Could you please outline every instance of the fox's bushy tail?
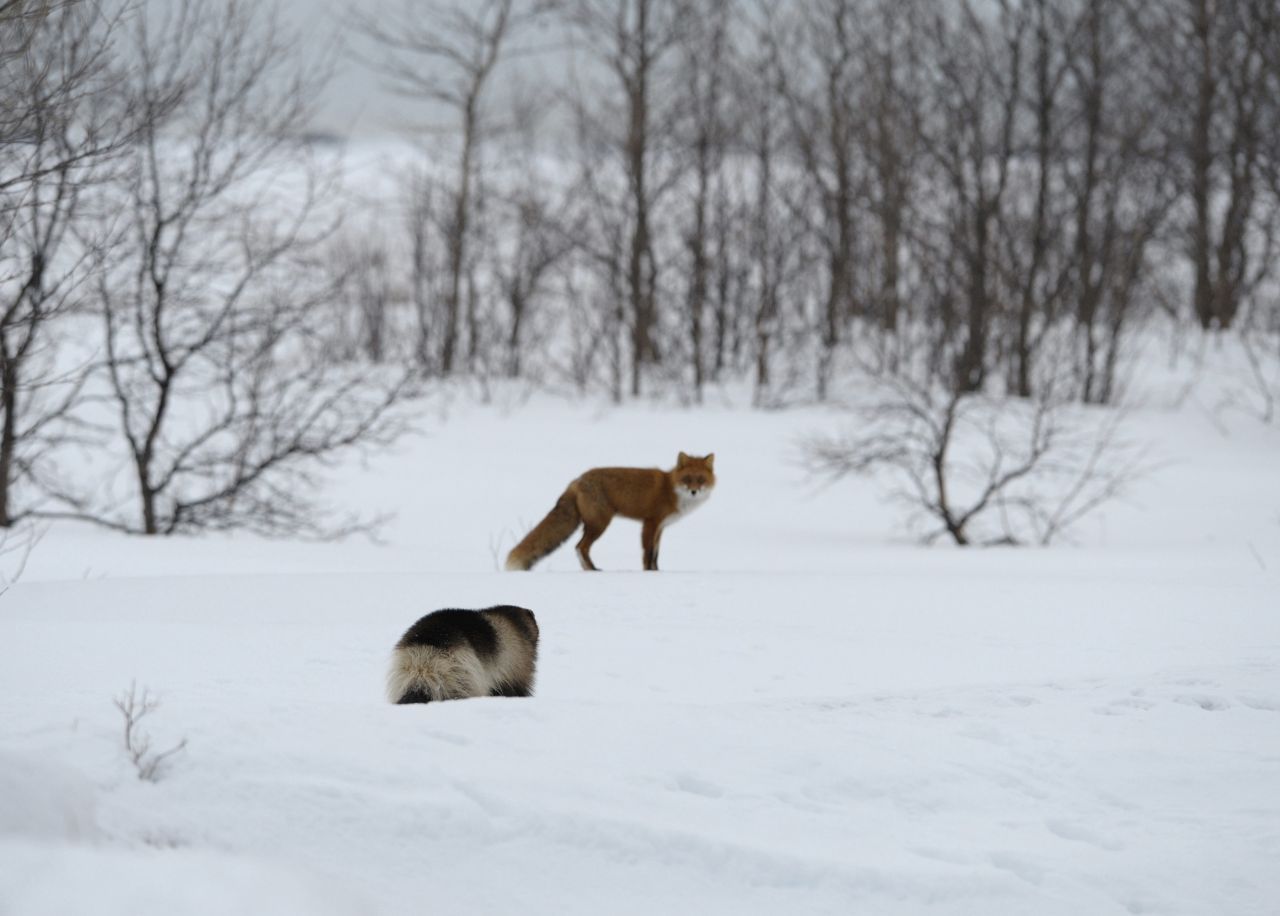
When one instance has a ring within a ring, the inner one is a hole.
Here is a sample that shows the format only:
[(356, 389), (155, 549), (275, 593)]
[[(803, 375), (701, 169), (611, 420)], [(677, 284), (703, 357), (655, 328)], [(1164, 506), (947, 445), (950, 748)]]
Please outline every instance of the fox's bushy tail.
[(566, 541), (582, 522), (573, 488), (569, 487), (558, 500), (552, 510), (509, 553), (506, 563), (506, 570), (527, 570)]

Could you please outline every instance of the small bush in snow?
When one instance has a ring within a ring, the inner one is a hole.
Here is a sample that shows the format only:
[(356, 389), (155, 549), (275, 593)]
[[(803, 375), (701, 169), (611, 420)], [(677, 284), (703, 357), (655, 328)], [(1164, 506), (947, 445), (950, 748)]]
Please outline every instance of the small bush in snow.
[(167, 750), (159, 752), (152, 750), (151, 736), (141, 731), (138, 726), (142, 719), (159, 707), (159, 699), (144, 687), (140, 695), (137, 690), (136, 682), (131, 682), (129, 691), (115, 698), (113, 702), (124, 719), (124, 747), (137, 771), (139, 778), (146, 781), (155, 782), (159, 780), (166, 762), (186, 747), (187, 742), (185, 738)]
[(858, 409), (859, 428), (845, 436), (813, 437), (803, 444), (805, 462), (812, 471), (834, 477), (885, 471), (893, 483), (892, 496), (925, 516), (931, 524), (926, 543), (946, 534), (959, 546), (1048, 544), (1085, 516), (1117, 496), (1146, 471), (1139, 450), (1118, 436), (1123, 415), (1112, 411), (1104, 416), (1048, 395), (1033, 399), (997, 398), (894, 378), (885, 382), (885, 396)]

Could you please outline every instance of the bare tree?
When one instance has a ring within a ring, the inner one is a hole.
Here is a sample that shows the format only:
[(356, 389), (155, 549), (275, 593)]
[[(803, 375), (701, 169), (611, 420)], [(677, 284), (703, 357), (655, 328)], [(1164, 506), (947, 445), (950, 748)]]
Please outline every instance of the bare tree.
[(1016, 81), (1020, 89), (1019, 109), (1014, 111), (1015, 149), (1024, 148), (1029, 151), (1011, 182), (1013, 190), (1000, 223), (1001, 274), (997, 288), (1008, 304), (1003, 345), (1008, 390), (1022, 397), (1031, 397), (1036, 358), (1042, 341), (1059, 319), (1068, 292), (1070, 253), (1066, 238), (1069, 200), (1059, 189), (1063, 186), (1062, 169), (1069, 163), (1063, 134), (1069, 115), (1066, 99), (1071, 56), (1064, 5), (1042, 0), (1024, 0), (1022, 7), (1029, 33), (1026, 55), (1017, 55), (1009, 64), (1025, 66), (1026, 73)]
[(416, 322), (416, 332), (414, 346), (414, 360), (421, 370), (428, 373), (438, 371), (438, 356), (434, 344), (434, 337), (438, 330), (432, 304), (442, 299), (439, 291), (440, 280), (444, 273), (441, 257), (434, 243), (435, 229), (437, 225), (435, 183), (423, 168), (411, 174), (408, 183), (408, 203), (405, 214), (405, 223), (410, 241), (410, 296)]
[(754, 289), (756, 302), (752, 321), (754, 360), (753, 385), (753, 404), (761, 407), (768, 399), (773, 379), (772, 358), (779, 317), (781, 276), (784, 271), (785, 255), (780, 254), (775, 202), (776, 115), (768, 86), (757, 81), (753, 85), (759, 102), (751, 126), (752, 165), (755, 173), (755, 198), (751, 211), (750, 249), (755, 263)]
[(621, 274), (630, 332), (630, 390), (633, 397), (640, 394), (643, 368), (660, 362), (656, 333), (659, 322), (660, 267), (654, 221), (663, 199), (675, 184), (676, 172), (668, 164), (664, 172), (658, 147), (672, 135), (674, 112), (666, 82), (687, 14), (687, 4), (681, 0), (569, 0), (563, 6), (568, 20), (581, 34), (589, 50), (604, 64), (620, 93), (620, 105), (605, 109), (605, 115), (585, 118), (596, 145), (614, 152), (627, 190), (618, 207), (624, 215), (625, 259)]
[(1280, 13), (1272, 0), (1162, 0), (1156, 3), (1131, 4), (1133, 26), (1143, 36), (1152, 61), (1150, 89), (1163, 104), (1165, 133), (1171, 156), (1170, 163), (1184, 200), (1183, 249), (1193, 269), (1192, 313), (1203, 328), (1230, 328), (1243, 305), (1272, 271), (1280, 220), (1280, 201), (1265, 192), (1265, 173), (1276, 161), (1277, 71), (1280, 66)]
[(1066, 183), (1061, 193), (1074, 212), (1064, 221), (1073, 231), (1066, 263), (1068, 297), (1073, 305), (1080, 395), (1087, 403), (1109, 403), (1114, 398), (1123, 331), (1139, 316), (1144, 298), (1149, 300), (1154, 267), (1152, 254), (1176, 199), (1176, 190), (1161, 163), (1163, 149), (1156, 127), (1165, 114), (1158, 98), (1129, 88), (1141, 84), (1145, 64), (1138, 37), (1118, 6), (1108, 0), (1086, 0), (1072, 31), (1076, 38), (1068, 64), (1071, 74), (1070, 127), (1062, 156)]
[(327, 358), (316, 325), (333, 287), (317, 248), (334, 225), (316, 206), (321, 186), (314, 170), (294, 181), (303, 149), (291, 139), (305, 119), (309, 82), (290, 63), (289, 49), (260, 8), (233, 0), (214, 4), (185, 0), (134, 18), (132, 83), (138, 106), (137, 143), (113, 201), (118, 239), (96, 262), (94, 291), (102, 322), (106, 382), (132, 478), (136, 515), (112, 503), (99, 487), (55, 494), (64, 508), (46, 515), (80, 518), (129, 532), (160, 534), (206, 529), (246, 528), (266, 533), (334, 533), (315, 494), (316, 473), (326, 459), (354, 445), (382, 442), (401, 429), (392, 407), (405, 391), (405, 380), (376, 369), (336, 366)]
[(926, 65), (922, 50), (921, 18), (918, 5), (880, 0), (869, 11), (871, 21), (862, 31), (860, 83), (870, 115), (859, 122), (860, 141), (869, 165), (868, 184), (871, 209), (878, 237), (878, 281), (875, 285), (874, 303), (880, 325), (886, 331), (896, 331), (902, 318), (905, 250), (911, 231), (912, 208), (920, 190), (919, 162), (921, 150), (920, 138)]
[(775, 75), (775, 90), (783, 100), (789, 144), (797, 155), (807, 182), (797, 186), (803, 195), (788, 202), (791, 212), (802, 221), (822, 249), (827, 277), (818, 321), (817, 398), (823, 401), (828, 395), (836, 348), (845, 337), (844, 327), (862, 307), (856, 294), (858, 252), (864, 223), (867, 169), (859, 141), (862, 117), (858, 87), (859, 8), (855, 0), (822, 0), (799, 7), (793, 21), (782, 20), (783, 29), (769, 19), (769, 31), (762, 36), (770, 48)]
[(19, 480), (37, 480), (48, 470), (43, 458), (51, 446), (68, 438), (67, 419), (87, 376), (86, 367), (67, 354), (58, 331), (78, 306), (96, 240), (84, 229), (85, 192), (103, 177), (104, 166), (128, 138), (121, 126), (125, 113), (114, 94), (107, 49), (118, 22), (89, 2), (72, 2), (56, 6), (9, 4), (0, 20), (0, 189), (0, 527), (12, 526), (31, 510), (18, 506), (14, 493)]
[[(6, 195), (40, 177), (101, 156), (100, 132), (104, 119), (86, 103), (88, 95), (101, 92), (101, 78), (110, 53), (110, 35), (125, 13), (118, 8), (109, 13), (93, 0), (63, 0), (39, 2), (24, 0), (0, 0), (0, 141), (0, 195)], [(34, 117), (50, 118), (55, 111), (64, 115), (73, 108), (86, 119), (79, 124), (82, 141), (52, 157), (46, 148), (37, 159), (31, 159), (25, 142), (34, 135)], [(8, 208), (0, 202), (0, 213)]]
[[(634, 342), (635, 336), (627, 332), (625, 276), (627, 257), (628, 218), (625, 209), (618, 207), (609, 180), (608, 169), (600, 167), (598, 130), (585, 99), (577, 98), (573, 107), (576, 144), (579, 158), (573, 192), (578, 201), (580, 214), (573, 261), (565, 279), (565, 288), (574, 331), (574, 352), (570, 354), (570, 375), (580, 389), (599, 363), (597, 349), (604, 349), (607, 360), (607, 384), (612, 401), (620, 404), (625, 390), (626, 335)], [(584, 276), (577, 277), (573, 268), (580, 268)]]
[[(688, 255), (688, 282), (684, 305), (687, 333), (685, 350), (689, 353), (694, 399), (700, 402), (708, 373), (705, 337), (707, 329), (707, 308), (715, 295), (713, 287), (717, 273), (727, 285), (728, 279), (724, 238), (727, 231), (725, 209), (714, 205), (725, 197), (725, 160), (731, 140), (728, 105), (732, 47), (731, 22), (737, 10), (734, 0), (713, 0), (688, 17), (688, 26), (681, 35), (679, 52), (680, 82), (688, 88), (681, 125), (681, 143), (690, 149), (692, 178), (692, 212), (683, 239)], [(722, 367), (727, 320), (727, 290), (722, 288), (716, 312), (717, 326), (713, 370)], [(714, 236), (720, 239), (719, 251), (712, 251)]]
[[(461, 324), (467, 306), (478, 294), (469, 281), (474, 276), (476, 260), (471, 251), (474, 244), (476, 213), (482, 202), (476, 197), (483, 194), (478, 174), (485, 143), (497, 129), (486, 105), (486, 94), (501, 57), (521, 28), (541, 13), (542, 3), (519, 3), (515, 0), (486, 0), (462, 4), (429, 0), (403, 0), (398, 5), (378, 12), (354, 14), (355, 26), (378, 44), (380, 55), (370, 63), (387, 78), (391, 88), (405, 96), (432, 101), (453, 111), (458, 119), (459, 145), (455, 179), (449, 186), (449, 205), (441, 213), (440, 226), (447, 252), (443, 323), (440, 332), (439, 372), (447, 375), (454, 372)], [(479, 334), (474, 320), (468, 322), (473, 354)]]
[(531, 312), (538, 299), (544, 295), (557, 267), (568, 255), (572, 247), (572, 232), (565, 229), (551, 203), (532, 187), (511, 194), (506, 202), (512, 213), (512, 220), (503, 222), (515, 233), (512, 249), (507, 259), (494, 267), (502, 296), (509, 311), (506, 344), (506, 375), (513, 379), (521, 376), (525, 367), (522, 361), (522, 352), (526, 345)]
[(933, 60), (930, 106), (922, 136), (940, 222), (933, 227), (927, 269), (934, 275), (938, 296), (935, 308), (940, 354), (958, 391), (971, 392), (982, 390), (990, 364), (991, 333), (998, 317), (999, 243), (1003, 215), (1016, 157), (1023, 72), (1031, 21), (1016, 0), (1001, 0), (990, 9), (966, 0), (937, 9), (928, 28), (929, 47)]
[(804, 301), (791, 284), (796, 273), (802, 273), (804, 224), (784, 202), (799, 196), (788, 187), (795, 180), (788, 167), (786, 107), (776, 91), (779, 46), (763, 37), (776, 32), (780, 13), (771, 3), (761, 3), (757, 8), (758, 19), (753, 30), (757, 37), (737, 76), (743, 115), (742, 134), (750, 183), (743, 196), (744, 246), (750, 268), (745, 284), (751, 301), (749, 327), (754, 405), (763, 406), (775, 405), (780, 385), (778, 358), (783, 347), (788, 317), (787, 300)]
[(524, 355), (549, 343), (541, 332), (542, 307), (551, 302), (558, 273), (569, 260), (581, 237), (577, 224), (583, 209), (575, 204), (572, 184), (553, 166), (547, 169), (541, 137), (554, 99), (549, 92), (536, 88), (514, 90), (508, 102), (509, 140), (495, 172), (483, 248), (486, 256), (480, 265), (488, 277), (489, 296), (495, 301), (490, 311), (489, 348), (495, 352), (484, 356), (484, 362), (501, 367), (501, 373), (512, 380), (547, 366), (546, 360), (526, 360)]

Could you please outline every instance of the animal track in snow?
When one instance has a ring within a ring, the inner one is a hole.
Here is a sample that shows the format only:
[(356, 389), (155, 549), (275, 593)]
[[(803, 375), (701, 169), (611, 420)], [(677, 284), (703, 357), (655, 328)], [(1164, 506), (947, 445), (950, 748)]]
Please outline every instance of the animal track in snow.
[(724, 794), (723, 788), (707, 780), (692, 774), (678, 774), (671, 785), (675, 790), (708, 798), (721, 798)]
[(1121, 715), (1128, 710), (1137, 710), (1144, 711), (1152, 709), (1156, 704), (1152, 701), (1131, 696), (1110, 701), (1105, 707), (1095, 707), (1094, 712), (1101, 715)]
[(1043, 882), (1044, 870), (1026, 859), (1005, 852), (992, 852), (989, 857), (990, 863), (997, 868), (1008, 872), (1033, 885), (1039, 885)]
[(1218, 711), (1230, 708), (1232, 704), (1222, 697), (1200, 694), (1195, 695), (1183, 694), (1174, 697), (1174, 701), (1181, 704), (1198, 706), (1202, 709), (1208, 711)]
[(1251, 709), (1265, 711), (1280, 712), (1280, 699), (1274, 698), (1245, 695), (1237, 697), (1241, 704)]
[(1085, 843), (1109, 851), (1116, 851), (1124, 848), (1122, 843), (1099, 834), (1087, 827), (1077, 823), (1060, 819), (1047, 819), (1045, 823), (1046, 828), (1052, 833), (1061, 838), (1073, 841)]

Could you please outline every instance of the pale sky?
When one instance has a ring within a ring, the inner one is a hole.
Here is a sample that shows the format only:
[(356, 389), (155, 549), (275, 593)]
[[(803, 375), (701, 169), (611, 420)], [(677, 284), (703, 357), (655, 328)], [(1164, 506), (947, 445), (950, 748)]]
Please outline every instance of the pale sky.
[[(381, 88), (379, 77), (367, 68), (343, 56), (338, 62), (337, 72), (327, 88), (317, 114), (317, 128), (351, 136), (395, 130), (404, 102)], [(359, 38), (343, 27), (343, 11), (352, 8), (350, 3), (336, 3), (332, 0), (280, 0), (282, 10), (290, 26), (299, 32), (307, 48), (328, 48), (334, 40), (359, 43)], [(391, 0), (356, 0), (362, 10), (373, 10), (381, 6), (388, 6)]]
[[(344, 54), (338, 61), (337, 71), (320, 104), (314, 125), (317, 130), (331, 131), (350, 138), (399, 132), (432, 117), (432, 110), (425, 105), (386, 90), (379, 75)], [(307, 47), (316, 48), (329, 47), (336, 39), (355, 46), (358, 50), (369, 51), (369, 42), (344, 26), (344, 15), (357, 4), (362, 12), (371, 13), (403, 4), (402, 0), (279, 0), (286, 22), (300, 33)], [(523, 79), (545, 79), (548, 71), (564, 70), (564, 62), (544, 57), (540, 59), (525, 58), (508, 66), (518, 67)], [(500, 104), (503, 97), (503, 85), (511, 80), (497, 79), (494, 85), (494, 102)]]

